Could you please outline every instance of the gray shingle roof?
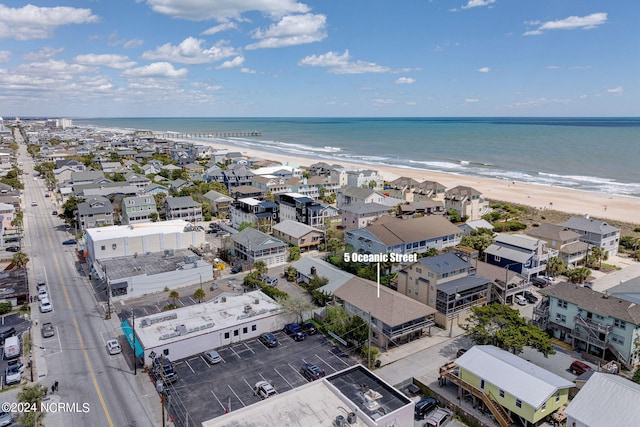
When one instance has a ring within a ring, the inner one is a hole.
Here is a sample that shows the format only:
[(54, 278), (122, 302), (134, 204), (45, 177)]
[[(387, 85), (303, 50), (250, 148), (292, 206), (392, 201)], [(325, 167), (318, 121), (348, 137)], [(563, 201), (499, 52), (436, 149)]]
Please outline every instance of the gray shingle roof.
[(455, 271), (459, 271), (470, 267), (470, 264), (453, 253), (450, 252), (430, 257), (424, 257), (419, 260), (420, 263), (438, 275)]
[(588, 232), (598, 234), (606, 234), (614, 232), (619, 230), (618, 228), (614, 227), (603, 221), (587, 217), (579, 216), (573, 216), (567, 221), (561, 224), (561, 225), (574, 229)]
[(182, 197), (166, 197), (165, 201), (167, 205), (170, 209), (182, 208), (197, 207), (201, 205), (193, 200), (192, 196), (184, 196)]
[(322, 233), (321, 231), (310, 226), (296, 221), (290, 220), (285, 220), (273, 226), (273, 229), (281, 232), (295, 238), (299, 238), (311, 232), (315, 232)]

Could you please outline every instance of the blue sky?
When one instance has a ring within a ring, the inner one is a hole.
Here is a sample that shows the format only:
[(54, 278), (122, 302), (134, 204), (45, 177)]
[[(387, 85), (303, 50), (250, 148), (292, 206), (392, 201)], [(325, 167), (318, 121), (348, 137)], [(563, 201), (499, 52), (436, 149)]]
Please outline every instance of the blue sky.
[(370, 0), (310, 1), (282, 0), (37, 0), (30, 3), (11, 1), (0, 2), (0, 115), (88, 117), (225, 116), (640, 116), (640, 46), (640, 3), (633, 1), (553, 0)]

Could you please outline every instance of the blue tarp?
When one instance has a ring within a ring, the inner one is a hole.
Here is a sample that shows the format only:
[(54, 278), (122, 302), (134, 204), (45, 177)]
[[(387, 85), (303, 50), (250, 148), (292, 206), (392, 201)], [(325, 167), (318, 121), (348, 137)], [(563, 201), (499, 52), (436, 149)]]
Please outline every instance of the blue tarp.
[(144, 351), (137, 338), (135, 338), (135, 347), (134, 344), (134, 335), (133, 330), (127, 319), (121, 323), (121, 328), (127, 340), (131, 347), (131, 348), (135, 350), (135, 355), (138, 359), (144, 356)]

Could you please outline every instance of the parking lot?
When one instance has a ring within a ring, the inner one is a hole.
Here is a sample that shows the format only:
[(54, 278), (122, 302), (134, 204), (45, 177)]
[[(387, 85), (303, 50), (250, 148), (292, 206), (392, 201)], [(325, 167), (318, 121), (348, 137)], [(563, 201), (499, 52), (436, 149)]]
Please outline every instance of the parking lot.
[(224, 414), (228, 410), (233, 411), (260, 401), (253, 391), (255, 384), (259, 381), (269, 381), (280, 394), (308, 382), (300, 373), (301, 366), (305, 363), (315, 364), (328, 375), (355, 364), (352, 359), (320, 333), (309, 336), (304, 341), (296, 342), (283, 332), (274, 332), (279, 344), (276, 348), (268, 348), (257, 339), (237, 343), (217, 349), (223, 361), (211, 366), (199, 355), (174, 362), (179, 379), (168, 387), (170, 412), (177, 426), (199, 426), (201, 422)]
[[(16, 335), (21, 337), (24, 332), (28, 333), (30, 322), (21, 318), (19, 313), (11, 313), (1, 318), (0, 323), (0, 330), (4, 330), (13, 327), (16, 329)], [(0, 359), (0, 376), (1, 386), (4, 387), (5, 373), (8, 365), (8, 361), (4, 359), (4, 353)], [(28, 354), (25, 359), (25, 355), (21, 353), (21, 357), (17, 359), (27, 367), (28, 363)], [(25, 369), (26, 375), (29, 375), (30, 371), (29, 369)]]

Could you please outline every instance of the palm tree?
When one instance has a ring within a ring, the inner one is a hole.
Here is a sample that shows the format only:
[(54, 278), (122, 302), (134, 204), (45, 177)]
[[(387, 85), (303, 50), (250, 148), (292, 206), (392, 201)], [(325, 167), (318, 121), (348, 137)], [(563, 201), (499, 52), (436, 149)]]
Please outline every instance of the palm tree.
[(197, 300), (198, 302), (202, 302), (206, 296), (205, 291), (201, 288), (199, 288), (195, 290), (193, 294), (193, 298)]
[(176, 290), (172, 291), (171, 291), (169, 295), (169, 298), (172, 302), (172, 304), (176, 305), (177, 300), (180, 298), (178, 291), (174, 291)]
[(268, 269), (268, 268), (265, 262), (263, 261), (256, 261), (254, 264), (254, 268), (258, 274), (260, 276), (261, 276), (267, 273)]
[(565, 267), (563, 262), (561, 258), (557, 257), (551, 257), (548, 261), (546, 268), (546, 270), (547, 274), (553, 277), (554, 277), (559, 273), (563, 271)]
[(26, 265), (29, 261), (29, 259), (25, 252), (20, 251), (16, 253), (15, 253), (12, 258), (12, 263), (14, 267), (18, 269), (26, 266)]
[(602, 262), (602, 261), (606, 256), (606, 251), (601, 247), (597, 247), (593, 248), (591, 253), (594, 261), (599, 263), (599, 268), (601, 268)]
[(589, 276), (591, 274), (591, 270), (585, 267), (577, 267), (570, 271), (568, 274), (572, 282), (580, 284), (584, 282)]

